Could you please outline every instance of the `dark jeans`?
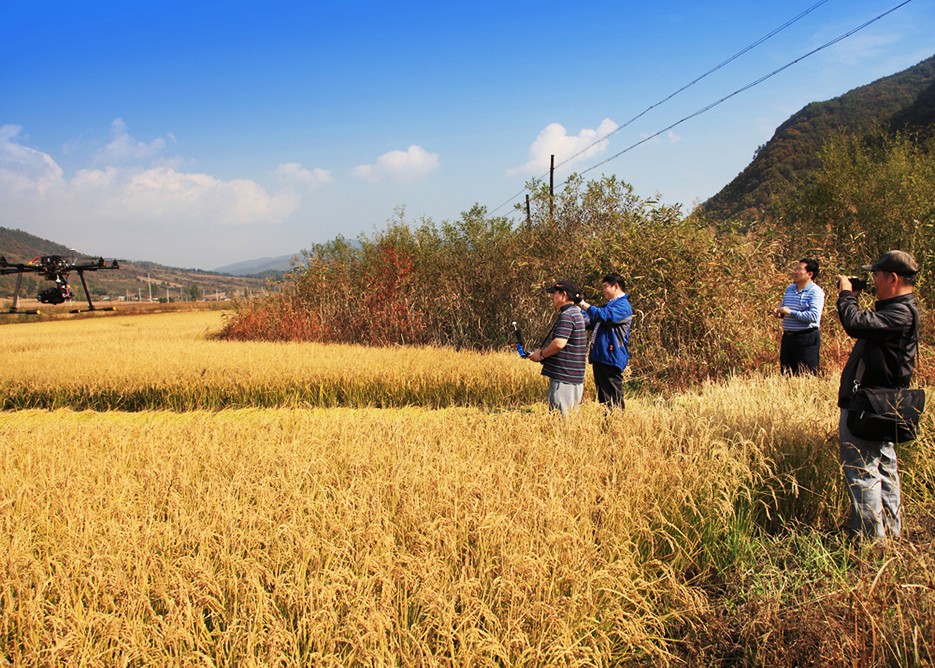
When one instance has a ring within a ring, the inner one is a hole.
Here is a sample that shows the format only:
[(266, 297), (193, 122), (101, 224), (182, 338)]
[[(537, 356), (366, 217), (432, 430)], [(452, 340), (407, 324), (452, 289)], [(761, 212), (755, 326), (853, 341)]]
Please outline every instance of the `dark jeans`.
[(607, 407), (616, 407), (621, 409), (625, 408), (625, 404), (623, 396), (623, 391), (622, 370), (616, 367), (597, 362), (592, 363), (595, 383), (599, 401)]
[(816, 328), (799, 332), (787, 332), (782, 335), (780, 351), (780, 362), (781, 372), (793, 375), (800, 375), (804, 373), (818, 374), (819, 367), (820, 331)]

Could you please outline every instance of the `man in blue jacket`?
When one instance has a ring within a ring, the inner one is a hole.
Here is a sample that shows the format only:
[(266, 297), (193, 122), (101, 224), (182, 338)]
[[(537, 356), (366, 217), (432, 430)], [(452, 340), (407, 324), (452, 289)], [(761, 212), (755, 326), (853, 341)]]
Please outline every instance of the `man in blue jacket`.
[(577, 305), (587, 316), (593, 329), (589, 361), (592, 366), (599, 401), (609, 408), (625, 408), (622, 375), (629, 361), (629, 338), (633, 315), (633, 310), (624, 291), (624, 279), (619, 273), (611, 272), (602, 279), (602, 291), (608, 303), (603, 307), (592, 306), (582, 299)]

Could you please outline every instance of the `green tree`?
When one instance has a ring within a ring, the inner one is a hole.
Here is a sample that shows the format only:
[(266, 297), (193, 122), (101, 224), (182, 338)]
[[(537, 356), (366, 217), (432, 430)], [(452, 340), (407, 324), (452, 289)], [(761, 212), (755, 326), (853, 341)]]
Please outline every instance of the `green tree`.
[(904, 134), (861, 137), (850, 135), (836, 136), (827, 142), (821, 152), (821, 166), (809, 180), (786, 200), (783, 210), (783, 225), (794, 233), (800, 245), (823, 250), (827, 256), (839, 258), (838, 264), (844, 267), (879, 255), (889, 249), (898, 248), (910, 251), (925, 265), (930, 266), (935, 252), (935, 138), (919, 143)]

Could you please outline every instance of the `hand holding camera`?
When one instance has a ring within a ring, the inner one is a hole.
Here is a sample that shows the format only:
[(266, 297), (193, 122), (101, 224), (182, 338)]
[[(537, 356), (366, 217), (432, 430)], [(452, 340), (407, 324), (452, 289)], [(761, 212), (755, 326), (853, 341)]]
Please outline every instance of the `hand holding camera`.
[[(839, 276), (837, 286), (839, 290), (846, 289), (856, 292), (861, 292), (867, 288), (867, 284), (866, 280), (855, 277), (847, 277)], [(842, 278), (849, 283), (850, 287), (842, 287), (843, 283)]]

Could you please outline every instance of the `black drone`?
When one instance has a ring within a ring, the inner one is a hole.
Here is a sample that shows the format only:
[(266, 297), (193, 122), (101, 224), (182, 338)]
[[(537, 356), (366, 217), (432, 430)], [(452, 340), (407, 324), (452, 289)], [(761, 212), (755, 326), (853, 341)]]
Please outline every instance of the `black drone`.
[[(116, 259), (107, 264), (104, 259), (80, 263), (76, 260), (71, 261), (60, 255), (34, 257), (29, 263), (9, 263), (4, 256), (0, 256), (0, 275), (17, 274), (17, 278), (10, 313), (18, 313), (19, 294), (23, 273), (38, 273), (48, 280), (55, 281), (55, 285), (39, 291), (38, 296), (39, 303), (57, 305), (74, 299), (74, 292), (68, 282), (69, 272), (78, 271), (88, 304), (88, 310), (97, 310), (91, 299), (84, 275), (85, 272), (109, 269), (120, 269)], [(25, 311), (25, 313), (38, 313), (38, 311)]]

